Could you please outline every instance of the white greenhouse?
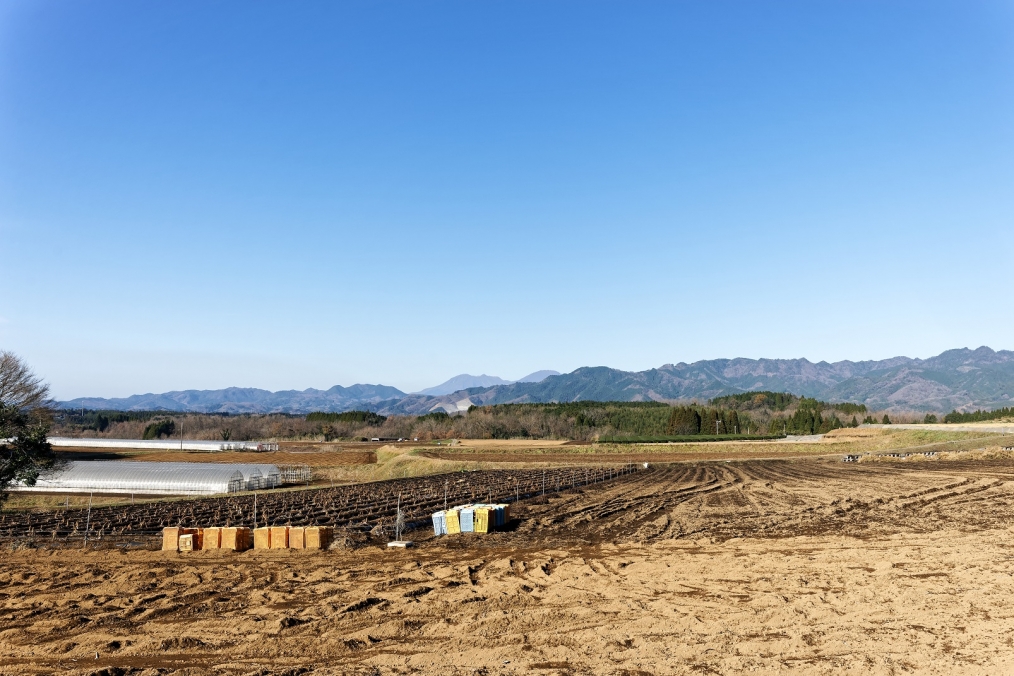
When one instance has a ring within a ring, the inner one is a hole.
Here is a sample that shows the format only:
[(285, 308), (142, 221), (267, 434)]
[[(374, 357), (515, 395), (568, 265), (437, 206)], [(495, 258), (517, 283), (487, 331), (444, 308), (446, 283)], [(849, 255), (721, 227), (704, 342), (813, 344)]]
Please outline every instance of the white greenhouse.
[[(95, 461), (72, 461), (59, 471), (38, 480), (35, 486), (13, 486), (16, 490), (46, 492), (181, 495), (202, 494), (219, 494), (279, 486), (280, 472), (276, 466), (268, 465), (166, 462)], [(270, 483), (268, 478), (273, 476), (276, 480)]]
[(279, 451), (278, 443), (262, 442), (182, 440), (176, 439), (150, 440), (94, 438), (51, 437), (47, 441), (55, 447), (96, 448), (113, 448), (130, 449), (200, 451), (211, 452), (234, 451)]

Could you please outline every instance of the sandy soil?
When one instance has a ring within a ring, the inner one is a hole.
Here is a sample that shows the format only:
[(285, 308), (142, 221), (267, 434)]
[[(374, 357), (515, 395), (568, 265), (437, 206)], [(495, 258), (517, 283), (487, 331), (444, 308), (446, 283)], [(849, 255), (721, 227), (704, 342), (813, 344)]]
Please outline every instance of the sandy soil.
[(685, 674), (789, 671), (824, 674), (978, 674), (1014, 672), (1014, 460), (849, 464), (817, 461), (685, 464), (644, 471), (604, 484), (562, 494), (543, 504), (519, 505), (520, 520), (514, 532), (435, 538), (417, 532), (418, 548), (395, 552), (370, 542), (326, 553), (270, 552), (174, 554), (145, 551), (28, 550), (0, 553), (0, 673), (236, 673)]

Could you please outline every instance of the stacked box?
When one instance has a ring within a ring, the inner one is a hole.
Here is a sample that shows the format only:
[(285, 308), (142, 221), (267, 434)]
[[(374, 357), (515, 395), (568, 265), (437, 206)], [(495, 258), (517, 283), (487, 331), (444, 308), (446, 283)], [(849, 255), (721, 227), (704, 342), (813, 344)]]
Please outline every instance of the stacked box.
[(474, 507), (470, 505), (460, 509), (459, 516), (459, 523), (461, 533), (470, 532), (474, 532)]
[(304, 528), (304, 545), (306, 549), (314, 549), (318, 550), (327, 549), (333, 538), (334, 527), (326, 527), (314, 526)]
[(244, 551), (250, 548), (251, 544), (251, 532), (249, 528), (243, 527), (227, 527), (221, 529), (221, 538), (220, 545), (222, 549), (234, 551)]
[(254, 549), (267, 549), (271, 548), (271, 529), (267, 527), (255, 528), (253, 531), (254, 545)]
[(305, 527), (289, 527), (288, 532), (288, 547), (294, 549), (305, 549), (305, 541), (304, 537)]
[(473, 520), (473, 532), (480, 533), (488, 533), (491, 529), (490, 518), (490, 508), (484, 506), (480, 507), (476, 506), (473, 510), (474, 515)]
[(288, 539), (288, 532), (289, 528), (286, 526), (270, 527), (270, 549), (281, 549), (288, 548), (289, 544)]
[(447, 534), (447, 529), (445, 513), (442, 511), (437, 511), (432, 516), (434, 530), (434, 534), (437, 536)]
[(192, 552), (195, 548), (195, 534), (187, 534), (179, 536), (179, 551), (184, 552)]
[(176, 527), (167, 527), (163, 529), (163, 540), (162, 551), (179, 551), (179, 546), (180, 528)]
[(457, 534), (461, 532), (460, 526), (459, 511), (458, 509), (450, 509), (445, 511), (446, 532), (449, 534)]
[(221, 548), (221, 535), (222, 529), (217, 527), (213, 527), (204, 529), (203, 538), (201, 545), (202, 550), (218, 549)]

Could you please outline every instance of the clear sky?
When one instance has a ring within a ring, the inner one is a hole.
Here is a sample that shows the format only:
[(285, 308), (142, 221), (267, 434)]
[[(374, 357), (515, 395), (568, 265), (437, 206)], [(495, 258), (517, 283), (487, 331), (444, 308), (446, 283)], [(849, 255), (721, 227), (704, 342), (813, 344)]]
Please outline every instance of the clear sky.
[(0, 347), (18, 352), (50, 381), (58, 398), (243, 386), (284, 389), (381, 382), (409, 392), (467, 371), (517, 378), (533, 370), (602, 365), (631, 370), (716, 357), (805, 357), (814, 361), (932, 355), (953, 347), (1014, 348), (1014, 3), (1008, 2), (299, 2), (60, 2), (9, 0), (0, 5)]

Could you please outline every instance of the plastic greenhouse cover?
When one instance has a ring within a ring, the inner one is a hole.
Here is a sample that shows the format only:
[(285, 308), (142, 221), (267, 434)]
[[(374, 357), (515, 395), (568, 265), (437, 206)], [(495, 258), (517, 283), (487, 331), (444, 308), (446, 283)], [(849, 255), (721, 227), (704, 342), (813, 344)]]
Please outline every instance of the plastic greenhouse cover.
[(48, 492), (79, 492), (161, 494), (209, 494), (233, 492), (247, 489), (244, 474), (261, 474), (256, 465), (205, 463), (109, 461), (72, 461), (55, 473), (39, 479), (34, 487), (17, 486), (21, 490)]

